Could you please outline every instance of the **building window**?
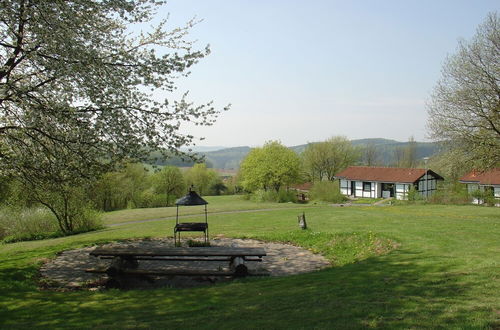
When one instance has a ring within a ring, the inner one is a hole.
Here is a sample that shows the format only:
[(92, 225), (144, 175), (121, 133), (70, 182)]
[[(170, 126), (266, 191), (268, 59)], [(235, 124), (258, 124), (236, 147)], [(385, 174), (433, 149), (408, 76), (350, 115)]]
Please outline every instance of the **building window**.
[(368, 192), (372, 191), (371, 190), (371, 183), (369, 182), (363, 182), (363, 191)]

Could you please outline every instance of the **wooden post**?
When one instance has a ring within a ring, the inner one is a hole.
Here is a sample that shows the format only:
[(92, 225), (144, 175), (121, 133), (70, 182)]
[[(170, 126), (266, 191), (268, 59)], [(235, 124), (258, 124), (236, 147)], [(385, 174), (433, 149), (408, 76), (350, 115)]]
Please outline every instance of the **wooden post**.
[(113, 260), (110, 265), (106, 271), (107, 275), (114, 276), (118, 274), (121, 274), (124, 270), (129, 269), (134, 269), (138, 268), (138, 261), (133, 257), (124, 257), (118, 256), (113, 258)]
[(248, 269), (246, 265), (244, 263), (244, 258), (242, 257), (235, 257), (231, 259), (230, 264), (230, 269), (234, 272), (234, 276), (241, 277), (248, 275)]
[(307, 229), (307, 225), (305, 215), (305, 213), (302, 213), (304, 214), (298, 216), (298, 219), (299, 227), (303, 229)]

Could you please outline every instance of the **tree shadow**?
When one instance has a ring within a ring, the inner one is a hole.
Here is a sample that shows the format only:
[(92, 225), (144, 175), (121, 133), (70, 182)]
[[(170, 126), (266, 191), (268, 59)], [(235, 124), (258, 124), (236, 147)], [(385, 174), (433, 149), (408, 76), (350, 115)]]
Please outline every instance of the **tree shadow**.
[[(491, 312), (487, 307), (474, 306), (470, 301), (475, 287), (485, 285), (476, 279), (470, 280), (464, 274), (452, 269), (449, 262), (438, 256), (431, 256), (404, 250), (400, 250), (384, 256), (373, 257), (357, 263), (307, 274), (277, 278), (239, 280), (232, 283), (193, 289), (177, 289), (133, 290), (124, 292), (116, 290), (100, 292), (34, 292), (30, 290), (14, 290), (15, 286), (2, 290), (3, 302), (14, 302), (7, 310), (7, 314), (0, 310), (0, 319), (7, 320), (5, 326), (100, 327), (140, 327), (253, 328), (394, 328), (479, 327), (493, 326)], [(15, 280), (16, 276), (25, 274), (27, 269), (3, 269), (0, 273), (0, 278)]]

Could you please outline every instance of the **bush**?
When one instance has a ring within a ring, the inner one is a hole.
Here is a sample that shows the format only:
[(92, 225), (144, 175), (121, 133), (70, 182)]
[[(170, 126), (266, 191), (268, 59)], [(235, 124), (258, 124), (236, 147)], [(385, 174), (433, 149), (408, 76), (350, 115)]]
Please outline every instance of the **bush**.
[[(5, 208), (0, 209), (0, 239), (7, 243), (21, 241), (36, 240), (64, 236), (60, 229), (56, 218), (53, 213), (46, 209), (41, 207), (25, 208)], [(102, 228), (101, 214), (97, 211), (89, 207), (85, 207), (73, 218), (74, 230), (70, 234), (81, 233)]]
[(470, 199), (466, 190), (465, 189), (459, 190), (461, 189), (443, 188), (445, 189), (440, 189), (436, 191), (429, 197), (428, 202), (435, 204), (444, 204), (461, 205), (465, 205), (470, 203)]
[(326, 181), (319, 181), (315, 182), (310, 191), (310, 199), (313, 200), (328, 202), (333, 203), (341, 203), (347, 200), (347, 197), (341, 194), (340, 191), (338, 182)]
[(488, 206), (496, 206), (494, 205), (500, 202), (493, 194), (493, 191), (489, 190), (482, 190), (478, 189), (476, 190), (475, 190), (470, 193), (470, 197), (474, 198), (480, 201), (481, 204), (484, 204)]
[(438, 190), (434, 191), (427, 199), (429, 203), (436, 204), (466, 205), (470, 203), (470, 199), (466, 188), (464, 184), (446, 183), (446, 182), (438, 186)]
[(410, 186), (410, 188), (408, 192), (407, 199), (410, 203), (411, 202), (421, 201), (425, 199), (414, 186)]
[(81, 212), (76, 215), (74, 219), (74, 229), (73, 233), (79, 233), (86, 232), (103, 228), (102, 217), (102, 213), (90, 207), (86, 207), (81, 210)]
[(243, 200), (247, 200), (247, 201), (252, 199), (253, 196), (252, 195), (250, 192), (246, 192), (245, 194), (241, 195), (241, 197)]
[[(148, 189), (140, 193), (140, 194), (137, 200), (137, 205), (135, 205), (136, 207), (141, 208), (148, 208), (159, 207), (172, 206), (167, 204), (167, 195), (165, 194), (161, 194), (155, 193), (152, 189)], [(175, 198), (171, 198), (170, 201), (171, 205), (175, 201)]]
[(0, 211), (0, 239), (11, 242), (14, 241), (39, 239), (48, 237), (59, 231), (57, 220), (51, 212), (43, 208), (29, 208), (25, 209), (7, 208), (2, 208)]
[(295, 191), (285, 190), (276, 191), (274, 190), (257, 190), (251, 195), (250, 199), (257, 202), (275, 202), (282, 203), (293, 202), (293, 203), (297, 202), (297, 197)]

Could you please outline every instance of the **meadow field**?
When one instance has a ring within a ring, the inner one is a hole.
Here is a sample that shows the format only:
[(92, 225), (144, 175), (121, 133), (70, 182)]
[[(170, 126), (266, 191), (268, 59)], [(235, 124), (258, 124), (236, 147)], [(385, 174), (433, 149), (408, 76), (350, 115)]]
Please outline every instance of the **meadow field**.
[[(286, 277), (243, 279), (207, 287), (184, 289), (163, 288), (146, 290), (63, 291), (42, 289), (38, 273), (39, 264), (64, 250), (118, 240), (171, 236), (174, 220), (168, 217), (175, 215), (175, 209), (147, 209), (112, 212), (105, 215), (106, 224), (122, 224), (94, 232), (47, 240), (0, 245), (0, 328), (188, 328), (217, 329), (284, 328), (288, 329), (319, 328), (462, 328), (484, 329), (500, 327), (500, 209), (472, 206), (418, 205), (334, 207), (327, 205), (263, 204), (240, 200), (234, 197), (210, 197), (209, 220), (211, 235), (287, 242), (310, 249), (327, 257), (333, 263), (331, 268), (311, 273)], [(306, 212), (309, 230), (300, 230), (297, 224), (297, 215)], [(388, 252), (373, 245), (389, 239), (396, 248)], [(136, 223), (132, 221), (149, 219), (157, 220)], [(193, 218), (197, 217), (193, 208)]]

